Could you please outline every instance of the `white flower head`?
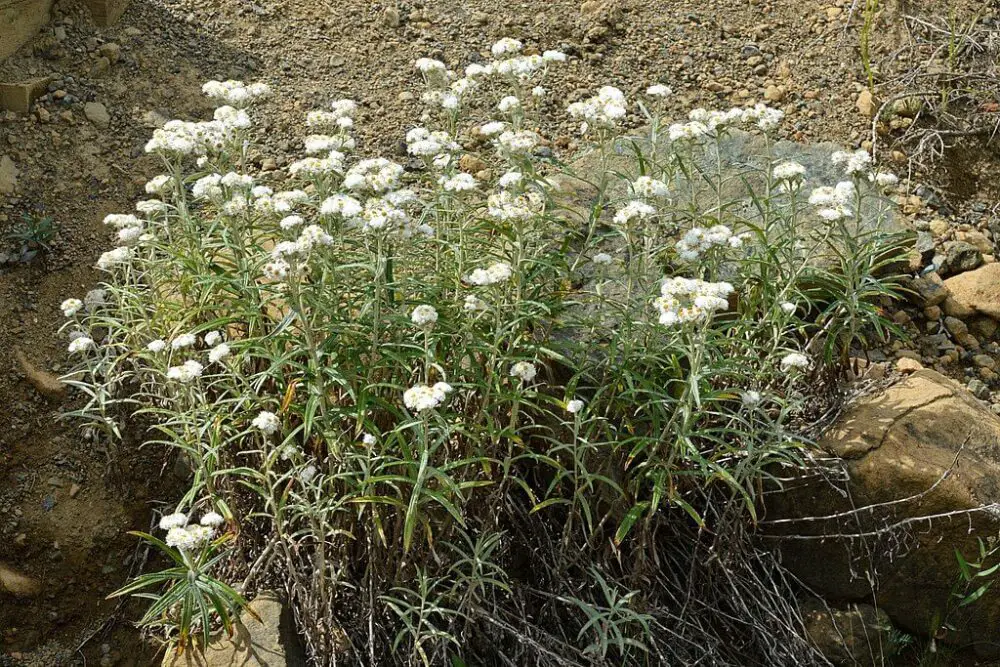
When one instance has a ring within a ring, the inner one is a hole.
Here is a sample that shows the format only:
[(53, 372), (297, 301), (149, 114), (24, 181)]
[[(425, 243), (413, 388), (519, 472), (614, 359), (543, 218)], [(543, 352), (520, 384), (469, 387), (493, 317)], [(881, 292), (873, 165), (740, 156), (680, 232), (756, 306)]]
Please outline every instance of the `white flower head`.
[(213, 511), (209, 511), (200, 518), (200, 525), (215, 528), (221, 526), (225, 520), (221, 515)]
[(670, 96), (673, 92), (671, 88), (662, 84), (656, 84), (647, 88), (646, 93), (648, 96), (653, 97), (665, 98)]
[(525, 361), (514, 362), (509, 371), (510, 376), (519, 378), (526, 383), (531, 382), (537, 376), (537, 368), (533, 363)]
[(215, 534), (214, 528), (202, 525), (190, 525), (185, 527), (175, 527), (168, 530), (165, 541), (168, 546), (173, 547), (186, 552), (195, 551), (211, 541)]
[(567, 402), (566, 407), (567, 412), (572, 414), (576, 414), (580, 412), (584, 409), (585, 405), (583, 401), (578, 399), (574, 399)]
[(749, 407), (753, 407), (760, 404), (762, 400), (762, 396), (759, 391), (750, 390), (743, 392), (741, 399), (744, 406)]
[(782, 302), (780, 305), (781, 310), (785, 313), (790, 315), (795, 313), (797, 309), (797, 305), (791, 302)]
[(491, 53), (496, 57), (511, 53), (517, 53), (521, 51), (524, 45), (518, 40), (510, 38), (502, 38), (491, 47)]
[(224, 339), (220, 331), (214, 330), (204, 335), (204, 341), (209, 347), (213, 347), (219, 344)]
[(226, 343), (221, 343), (209, 351), (208, 356), (210, 363), (217, 363), (230, 356), (231, 354), (231, 347)]
[(84, 303), (79, 299), (71, 298), (63, 301), (60, 307), (65, 317), (71, 317), (84, 308)]
[(434, 307), (429, 305), (423, 304), (414, 308), (411, 314), (411, 320), (416, 326), (424, 328), (430, 328), (438, 321), (438, 314)]
[(781, 359), (780, 364), (781, 370), (785, 372), (792, 370), (803, 370), (808, 369), (811, 365), (809, 358), (804, 354), (792, 352), (786, 355)]
[(281, 427), (281, 422), (277, 415), (269, 411), (261, 411), (252, 421), (252, 425), (266, 435), (273, 435), (279, 431)]
[(506, 123), (499, 121), (491, 121), (479, 127), (479, 133), (484, 136), (490, 137), (503, 132), (506, 127)]
[(132, 249), (126, 246), (122, 246), (103, 253), (99, 258), (96, 265), (99, 269), (106, 271), (110, 271), (116, 266), (124, 264), (128, 262), (132, 255)]
[(497, 106), (497, 109), (502, 112), (510, 112), (521, 108), (521, 103), (518, 97), (510, 95), (512, 96), (507, 96), (501, 99)]
[(146, 349), (151, 352), (155, 353), (159, 353), (166, 349), (167, 342), (161, 339), (157, 339), (150, 342), (146, 345)]
[(362, 443), (368, 446), (374, 446), (377, 442), (377, 438), (373, 434), (367, 433), (362, 437)]
[(794, 181), (803, 178), (806, 172), (806, 168), (799, 163), (792, 161), (786, 161), (775, 166), (773, 170), (773, 176), (775, 180), (782, 181)]
[(172, 529), (186, 526), (188, 522), (188, 517), (183, 513), (178, 512), (162, 516), (158, 524), (160, 529), (166, 531)]
[(477, 186), (477, 180), (470, 174), (464, 173), (460, 173), (449, 178), (442, 176), (441, 185), (445, 191), (454, 192), (464, 192), (474, 190)]
[(174, 338), (171, 342), (171, 349), (176, 350), (183, 349), (191, 346), (195, 344), (197, 339), (195, 335), (190, 333), (182, 334)]
[(487, 303), (474, 295), (467, 295), (464, 300), (463, 309), (468, 312), (479, 312), (487, 310), (489, 307)]
[(496, 284), (510, 279), (513, 275), (512, 267), (508, 264), (503, 262), (495, 262), (486, 269), (477, 269), (465, 277), (465, 281), (471, 284), (481, 286), (486, 286)]
[(95, 342), (90, 337), (84, 336), (78, 336), (71, 341), (68, 347), (69, 353), (74, 354), (83, 353), (95, 348)]
[(439, 382), (432, 386), (422, 385), (417, 385), (405, 391), (403, 397), (404, 404), (408, 409), (418, 412), (436, 408), (441, 405), (452, 391), (452, 387), (448, 384), (443, 382)]
[(594, 255), (592, 259), (593, 262), (598, 265), (610, 265), (613, 261), (613, 256), (607, 253), (602, 252)]
[(190, 383), (202, 375), (204, 368), (202, 364), (194, 360), (187, 360), (181, 365), (168, 368), (166, 378), (184, 383)]

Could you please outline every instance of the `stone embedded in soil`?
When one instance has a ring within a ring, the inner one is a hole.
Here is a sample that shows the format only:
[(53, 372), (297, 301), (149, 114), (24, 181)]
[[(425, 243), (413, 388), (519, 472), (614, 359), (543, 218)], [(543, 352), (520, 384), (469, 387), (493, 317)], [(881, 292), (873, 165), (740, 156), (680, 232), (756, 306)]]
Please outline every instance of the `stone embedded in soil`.
[(861, 115), (867, 118), (872, 118), (875, 113), (875, 106), (873, 97), (871, 91), (865, 88), (859, 95), (856, 102), (856, 107)]
[(88, 102), (84, 108), (84, 114), (89, 121), (99, 128), (105, 128), (109, 126), (110, 122), (110, 115), (104, 104), (97, 102)]
[(0, 194), (9, 195), (15, 192), (17, 184), (18, 170), (15, 164), (11, 158), (3, 155), (0, 159)]
[(50, 77), (42, 77), (19, 82), (0, 82), (0, 109), (21, 113), (27, 113), (36, 99), (45, 93), (50, 82)]
[(306, 663), (295, 632), (290, 610), (273, 594), (262, 593), (248, 605), (253, 614), (244, 611), (232, 638), (221, 636), (214, 637), (205, 652), (195, 648), (179, 654), (174, 650), (168, 650), (161, 667), (235, 667), (239, 665), (262, 667), (304, 667)]
[(59, 399), (65, 397), (67, 386), (53, 375), (37, 367), (31, 363), (20, 349), (16, 348), (14, 352), (17, 361), (23, 374), (39, 393), (48, 398)]
[(38, 595), (41, 591), (41, 585), (37, 580), (22, 574), (0, 562), (0, 593), (7, 593), (16, 597), (33, 597)]

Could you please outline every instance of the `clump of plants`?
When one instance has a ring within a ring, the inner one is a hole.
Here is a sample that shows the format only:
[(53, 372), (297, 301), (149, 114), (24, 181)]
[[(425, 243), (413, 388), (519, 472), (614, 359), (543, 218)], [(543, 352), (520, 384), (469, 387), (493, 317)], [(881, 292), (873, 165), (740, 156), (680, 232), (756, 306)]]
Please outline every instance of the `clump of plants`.
[[(317, 664), (486, 665), (686, 664), (709, 653), (717, 664), (789, 664), (812, 657), (781, 569), (746, 539), (756, 519), (763, 477), (799, 461), (807, 404), (857, 336), (887, 330), (876, 302), (895, 288), (882, 271), (899, 250), (896, 239), (862, 216), (866, 201), (896, 184), (863, 153), (838, 153), (844, 181), (811, 190), (804, 166), (772, 159), (752, 180), (703, 167), (729, 132), (776, 133), (783, 114), (765, 106), (693, 113), (686, 122), (670, 124), (659, 110), (670, 89), (654, 85), (637, 105), (610, 85), (568, 108), (599, 160), (597, 173), (579, 173), (546, 157), (537, 127), (546, 71), (567, 59), (560, 51), (527, 56), (517, 39), (495, 43), (492, 63), (470, 65), (460, 77), (436, 59), (419, 59), (428, 113), (405, 137), (418, 169), (381, 157), (354, 156), (354, 102), (341, 99), (305, 118), (305, 156), (266, 184), (249, 166), (253, 103), (271, 92), (265, 85), (210, 81), (203, 90), (221, 104), (212, 122), (169, 122), (147, 145), (165, 164), (134, 213), (107, 217), (121, 243), (96, 262), (107, 275), (99, 300), (65, 302), (71, 350), (81, 361), (69, 379), (90, 398), (75, 414), (98, 436), (116, 440), (126, 419), (150, 425), (150, 442), (174, 449), (192, 468), (191, 487), (149, 540), (173, 560), (171, 570), (143, 575), (121, 592), (145, 591), (154, 601), (143, 622), (181, 646), (225, 626), (255, 586), (282, 585)], [(595, 196), (582, 215), (570, 215), (557, 183), (568, 177), (586, 183)], [(492, 166), (473, 175), (460, 170), (462, 145), (488, 145)], [(623, 141), (623, 122), (638, 105), (650, 129)], [(754, 208), (750, 216), (728, 196), (735, 181)]]

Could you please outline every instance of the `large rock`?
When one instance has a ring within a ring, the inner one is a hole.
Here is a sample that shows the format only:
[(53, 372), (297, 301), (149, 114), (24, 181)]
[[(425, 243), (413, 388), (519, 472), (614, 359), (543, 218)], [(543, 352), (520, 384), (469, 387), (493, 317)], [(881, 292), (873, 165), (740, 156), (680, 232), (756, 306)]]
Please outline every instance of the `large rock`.
[(0, 62), (5, 59), (34, 37), (38, 30), (48, 22), (50, 9), (54, 0), (7, 0), (0, 3)]
[(297, 638), (291, 613), (275, 594), (262, 593), (248, 605), (259, 619), (247, 611), (243, 613), (232, 638), (221, 635), (213, 638), (205, 652), (198, 648), (187, 650), (180, 654), (172, 650), (168, 651), (162, 662), (162, 667), (305, 667), (306, 661)]
[(953, 316), (963, 318), (979, 314), (1000, 320), (1000, 263), (990, 263), (979, 268), (947, 279), (944, 283), (950, 295), (943, 303), (945, 312)]
[[(939, 631), (934, 620), (955, 604), (952, 592), (960, 574), (955, 549), (971, 558), (978, 555), (977, 537), (995, 538), (1000, 522), (991, 512), (974, 510), (1000, 501), (1000, 419), (958, 384), (931, 370), (920, 370), (879, 395), (860, 400), (819, 440), (819, 447), (838, 459), (846, 481), (815, 478), (787, 486), (769, 502), (766, 529), (779, 546), (786, 565), (816, 592), (831, 600), (875, 602), (902, 630), (921, 635)], [(993, 588), (975, 604), (952, 612), (949, 620), (959, 631), (947, 634), (945, 640), (1000, 642), (1000, 587)]]

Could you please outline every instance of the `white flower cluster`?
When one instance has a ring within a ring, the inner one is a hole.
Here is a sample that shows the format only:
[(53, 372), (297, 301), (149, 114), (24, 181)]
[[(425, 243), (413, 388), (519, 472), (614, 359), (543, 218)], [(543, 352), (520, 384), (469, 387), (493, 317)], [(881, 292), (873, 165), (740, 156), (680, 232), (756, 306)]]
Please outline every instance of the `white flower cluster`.
[(502, 190), (487, 197), (487, 211), (490, 216), (500, 220), (526, 220), (541, 214), (544, 208), (545, 201), (539, 193), (532, 191), (521, 194), (516, 194), (509, 190)]
[(366, 190), (378, 193), (382, 193), (399, 188), (399, 181), (404, 171), (403, 166), (384, 158), (371, 158), (362, 160), (349, 169), (345, 175), (343, 183), (345, 187), (351, 190), (362, 191)]
[(339, 173), (343, 171), (344, 167), (344, 154), (335, 150), (331, 150), (326, 158), (310, 157), (299, 160), (289, 165), (288, 170), (291, 175), (295, 176), (299, 175), (310, 176), (321, 176), (332, 173)]
[(465, 282), (479, 286), (487, 286), (492, 285), (509, 280), (513, 275), (513, 269), (509, 264), (502, 262), (497, 262), (492, 264), (487, 269), (475, 269), (464, 278)]
[(78, 354), (83, 353), (95, 348), (95, 341), (89, 337), (80, 334), (72, 339), (68, 347), (68, 352), (72, 354)]
[(716, 225), (710, 228), (695, 227), (686, 232), (676, 243), (676, 248), (680, 258), (687, 261), (697, 260), (701, 255), (717, 247), (725, 247), (737, 249), (743, 246), (746, 235), (735, 235), (730, 228), (724, 225)]
[(526, 154), (533, 150), (540, 142), (540, 138), (538, 134), (530, 130), (507, 130), (500, 133), (494, 141), (495, 146), (500, 150), (512, 155), (522, 154)]
[(177, 381), (185, 384), (190, 383), (202, 375), (204, 368), (202, 364), (194, 360), (187, 360), (181, 365), (168, 368), (167, 373), (167, 378), (171, 380)]
[(438, 321), (438, 314), (435, 308), (429, 305), (420, 305), (415, 307), (411, 314), (411, 320), (414, 325), (423, 328), (430, 328)]
[(449, 177), (442, 175), (439, 179), (438, 183), (445, 191), (452, 192), (465, 192), (473, 190), (477, 187), (477, 181), (472, 175), (465, 173), (459, 173)]
[(581, 133), (587, 133), (591, 128), (602, 129), (612, 129), (618, 126), (627, 113), (627, 105), (624, 95), (621, 90), (612, 86), (605, 86), (600, 88), (597, 95), (583, 101), (573, 103), (567, 107), (567, 111), (572, 117), (582, 119)]
[(868, 152), (864, 150), (858, 150), (853, 152), (841, 151), (837, 151), (832, 154), (831, 160), (835, 166), (843, 167), (845, 175), (852, 176), (866, 175), (870, 171), (872, 164), (872, 159)]
[(408, 153), (418, 157), (433, 158), (451, 153), (461, 148), (446, 131), (430, 131), (423, 127), (415, 127), (408, 132), (405, 137)]
[(811, 365), (809, 358), (804, 354), (792, 352), (786, 355), (781, 359), (780, 365), (781, 371), (788, 372), (792, 370), (807, 370)]
[(126, 264), (129, 262), (132, 256), (132, 249), (126, 246), (121, 246), (105, 252), (99, 257), (96, 264), (97, 268), (106, 271), (112, 271), (114, 267)]
[(510, 372), (510, 376), (518, 378), (526, 383), (533, 381), (537, 375), (537, 368), (533, 363), (525, 361), (517, 361), (511, 367)]
[(166, 531), (165, 543), (169, 546), (187, 552), (194, 551), (209, 543), (215, 537), (216, 529), (224, 523), (224, 518), (213, 510), (203, 515), (198, 524), (188, 524), (188, 517), (183, 513), (176, 513), (163, 516), (160, 520), (159, 525), (160, 529)]
[(452, 386), (445, 382), (439, 382), (431, 386), (421, 384), (414, 386), (404, 392), (403, 397), (404, 404), (408, 409), (418, 412), (436, 408), (442, 404), (453, 390)]
[(145, 147), (147, 153), (202, 156), (221, 150), (237, 138), (239, 130), (249, 128), (249, 118), (244, 112), (235, 114), (221, 113), (216, 112), (216, 120), (200, 122), (189, 122), (172, 119), (161, 128), (154, 130), (152, 137)]
[(630, 202), (616, 212), (613, 218), (613, 222), (617, 225), (624, 226), (629, 224), (634, 220), (642, 221), (651, 218), (657, 214), (657, 210), (652, 206), (642, 201), (636, 201)]
[(689, 279), (681, 277), (676, 277), (663, 280), (661, 287), (661, 296), (653, 302), (660, 314), (659, 320), (662, 325), (671, 326), (691, 322), (705, 321), (712, 313), (726, 309), (728, 305), (728, 297), (734, 290), (733, 286), (726, 282), (712, 283), (697, 279)]
[(273, 435), (279, 431), (281, 427), (281, 421), (275, 413), (268, 411), (261, 411), (252, 421), (252, 425), (266, 435)]
[(84, 308), (84, 304), (80, 299), (70, 298), (63, 301), (60, 308), (65, 317), (72, 317), (77, 313)]
[(689, 111), (689, 122), (672, 124), (668, 129), (668, 135), (671, 141), (697, 140), (706, 136), (717, 136), (733, 125), (740, 124), (747, 126), (754, 125), (766, 133), (776, 128), (784, 117), (784, 112), (760, 103), (751, 108), (734, 107), (726, 111), (710, 110), (699, 108)]
[(213, 80), (205, 83), (202, 88), (203, 93), (210, 98), (235, 107), (244, 107), (255, 101), (269, 96), (271, 92), (270, 87), (264, 83), (245, 84), (241, 81), (229, 80), (221, 82)]
[(803, 178), (806, 173), (806, 168), (798, 162), (791, 161), (787, 161), (775, 165), (772, 172), (775, 181), (795, 182)]
[(639, 176), (630, 185), (632, 191), (635, 196), (643, 199), (667, 199), (670, 195), (670, 191), (668, 185), (662, 181), (648, 176)]
[(853, 182), (849, 181), (842, 181), (833, 187), (823, 186), (813, 189), (808, 200), (810, 204), (817, 207), (817, 215), (828, 221), (833, 221), (853, 216), (857, 190)]

